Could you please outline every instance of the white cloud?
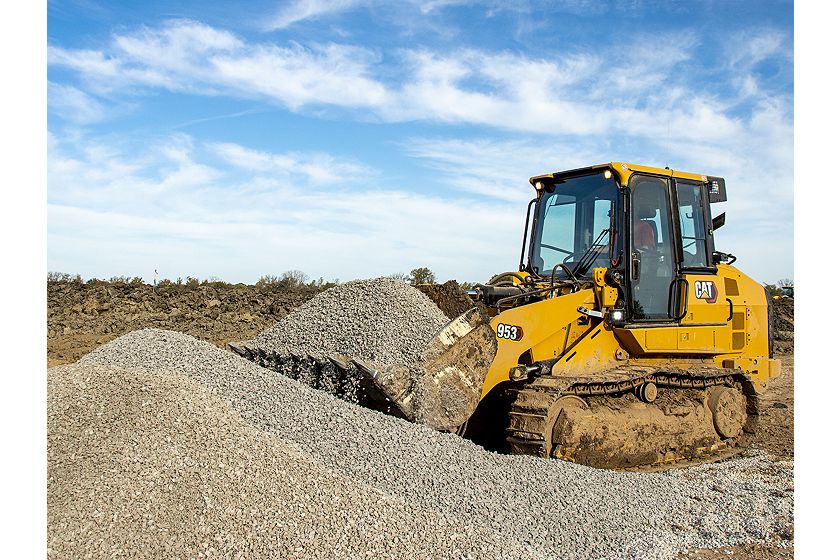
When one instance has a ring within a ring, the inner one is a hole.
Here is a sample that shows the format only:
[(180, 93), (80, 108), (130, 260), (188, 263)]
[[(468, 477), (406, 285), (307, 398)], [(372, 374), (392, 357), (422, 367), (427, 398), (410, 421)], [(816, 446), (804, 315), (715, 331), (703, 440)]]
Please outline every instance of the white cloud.
[(119, 87), (163, 88), (171, 91), (265, 99), (298, 111), (306, 107), (332, 107), (363, 112), (360, 116), (394, 122), (420, 120), (489, 126), (514, 131), (581, 135), (606, 134), (616, 130), (626, 136), (657, 138), (670, 126), (673, 139), (717, 141), (742, 135), (745, 124), (728, 111), (738, 99), (728, 100), (689, 83), (677, 69), (689, 61), (699, 40), (691, 33), (652, 38), (644, 35), (629, 43), (600, 52), (556, 54), (537, 58), (509, 52), (488, 52), (465, 48), (444, 53), (416, 49), (394, 52), (405, 70), (394, 75), (393, 61), (368, 48), (330, 43), (305, 46), (298, 44), (249, 43), (231, 34), (200, 23), (180, 20), (159, 27), (115, 36), (107, 52), (50, 48), (50, 62), (76, 70), (95, 91), (111, 91)]
[(417, 17), (415, 11), (424, 17), (446, 8), (453, 6), (475, 4), (506, 4), (506, 2), (481, 2), (477, 0), (400, 0), (396, 3), (389, 0), (292, 0), (283, 4), (277, 11), (266, 26), (267, 30), (285, 29), (301, 22), (333, 16), (361, 8), (374, 8), (379, 10), (396, 6), (402, 7), (407, 6), (411, 8), (411, 17)]
[(743, 71), (749, 71), (756, 65), (770, 58), (781, 57), (788, 60), (792, 59), (792, 53), (788, 44), (790, 40), (788, 34), (776, 29), (770, 28), (766, 29), (751, 29), (745, 30), (733, 36), (728, 49), (730, 67)]
[(447, 7), (464, 5), (475, 4), (475, 0), (421, 0), (417, 2), (419, 10), (422, 14), (426, 15)]
[(269, 29), (283, 29), (302, 21), (342, 12), (364, 5), (370, 4), (369, 0), (294, 0), (282, 6), (270, 22), (268, 26)]
[(109, 53), (87, 50), (70, 50), (52, 46), (48, 50), (50, 64), (77, 70), (89, 86), (99, 92), (112, 92), (120, 88), (143, 87), (215, 95), (223, 92), (246, 98), (268, 98), (293, 108), (312, 103), (324, 103), (347, 107), (372, 107), (384, 102), (387, 92), (383, 85), (367, 76), (370, 65), (377, 60), (377, 55), (370, 50), (344, 45), (326, 44), (308, 48), (295, 44), (285, 47), (268, 44), (247, 44), (232, 34), (197, 22), (179, 20), (170, 22), (157, 29), (143, 28), (133, 33), (114, 36)]
[(79, 49), (70, 50), (50, 45), (47, 52), (48, 56), (48, 64), (68, 67), (79, 72), (84, 76), (107, 77), (117, 77), (121, 71), (119, 60), (107, 57), (102, 51)]
[(106, 116), (106, 108), (95, 98), (72, 86), (48, 82), (48, 106), (49, 110), (72, 122), (82, 124), (100, 121)]
[(253, 150), (234, 143), (216, 143), (210, 145), (209, 149), (229, 164), (258, 174), (270, 172), (291, 176), (302, 176), (314, 183), (321, 184), (332, 181), (354, 181), (360, 178), (373, 178), (378, 173), (369, 167), (354, 161), (324, 153), (306, 153), (292, 152), (279, 154)]
[(496, 141), (483, 139), (471, 140), (436, 138), (418, 138), (407, 142), (404, 147), (408, 154), (425, 162), (430, 166), (443, 172), (451, 185), (462, 191), (483, 197), (491, 197), (523, 204), (534, 197), (534, 192), (528, 181), (531, 176), (607, 162), (591, 142), (545, 142), (544, 137), (536, 136), (529, 140)]
[(212, 74), (205, 81), (212, 86), (214, 82), (236, 91), (239, 95), (252, 96), (256, 94), (279, 101), (295, 110), (307, 104), (328, 104), (343, 107), (374, 107), (387, 101), (388, 94), (387, 87), (368, 76), (370, 66), (376, 58), (375, 54), (366, 49), (334, 44), (328, 44), (310, 48), (295, 45), (285, 48), (269, 45), (257, 46), (245, 53), (220, 56), (211, 59)]
[(354, 278), (430, 266), (442, 277), (483, 280), (502, 268), (515, 268), (524, 205), (501, 204), (486, 198), (441, 197), (410, 191), (382, 188), (377, 175), (322, 184), (319, 173), (294, 169), (298, 162), (328, 162), (325, 168), (351, 169), (360, 174), (365, 168), (335, 155), (266, 153), (230, 143), (203, 147), (182, 134), (134, 152), (131, 146), (120, 149), (77, 138), (67, 143), (53, 135), (48, 174), (49, 188), (48, 226), (50, 267), (76, 271), (86, 276), (139, 275), (148, 277), (155, 267), (171, 277), (191, 275), (216, 276), (230, 280), (254, 281), (261, 275), (296, 268), (315, 276)]

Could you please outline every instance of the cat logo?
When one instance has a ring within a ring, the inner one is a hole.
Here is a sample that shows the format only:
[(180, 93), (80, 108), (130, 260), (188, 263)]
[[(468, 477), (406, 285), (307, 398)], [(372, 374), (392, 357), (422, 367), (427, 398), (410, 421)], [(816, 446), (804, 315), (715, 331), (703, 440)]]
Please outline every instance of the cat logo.
[(694, 283), (695, 289), (695, 294), (697, 299), (702, 299), (709, 303), (715, 303), (718, 295), (717, 289), (715, 283), (712, 281), (701, 281), (699, 280)]

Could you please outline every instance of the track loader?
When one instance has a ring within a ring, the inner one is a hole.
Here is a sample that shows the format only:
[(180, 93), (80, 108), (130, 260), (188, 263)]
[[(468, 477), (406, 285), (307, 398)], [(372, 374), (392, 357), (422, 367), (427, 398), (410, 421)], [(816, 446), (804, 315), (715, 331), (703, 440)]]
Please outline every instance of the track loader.
[[(712, 218), (711, 205), (727, 200), (724, 178), (616, 162), (533, 177), (529, 180), (537, 195), (528, 205), (518, 270), (502, 273), (470, 292), (477, 305), (447, 325), (427, 347), (417, 365), (378, 370), (355, 358), (334, 358), (330, 366), (362, 377), (366, 405), (442, 430), (457, 432), (492, 449), (550, 457), (606, 468), (632, 468), (714, 458), (741, 448), (756, 429), (758, 396), (779, 372), (779, 360), (773, 360), (771, 302), (763, 286), (733, 266), (736, 257), (716, 250), (713, 233), (724, 224), (725, 214)], [(270, 366), (266, 358), (240, 347), (240, 354)]]

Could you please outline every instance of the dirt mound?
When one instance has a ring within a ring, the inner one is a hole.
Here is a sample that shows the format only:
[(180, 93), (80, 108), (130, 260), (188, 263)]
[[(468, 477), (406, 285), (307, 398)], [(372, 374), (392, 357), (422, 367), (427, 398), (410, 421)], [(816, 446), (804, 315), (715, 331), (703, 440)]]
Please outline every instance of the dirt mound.
[(450, 280), (443, 284), (429, 284), (416, 286), (419, 290), (425, 294), (451, 319), (453, 319), (470, 309), (474, 304), (473, 300), (468, 297), (457, 281)]
[(785, 297), (773, 301), (773, 310), (774, 328), (778, 331), (794, 331), (794, 298)]
[(783, 297), (773, 301), (774, 350), (784, 353), (793, 351), (794, 345), (794, 298), (787, 297)]
[(302, 286), (291, 289), (274, 286), (260, 286), (217, 282), (191, 285), (170, 284), (154, 287), (141, 283), (99, 282), (84, 284), (72, 282), (48, 282), (47, 287), (48, 311), (48, 357), (50, 366), (74, 361), (100, 345), (128, 332), (143, 328), (163, 328), (187, 333), (221, 347), (230, 341), (250, 338), (326, 288), (315, 286)]

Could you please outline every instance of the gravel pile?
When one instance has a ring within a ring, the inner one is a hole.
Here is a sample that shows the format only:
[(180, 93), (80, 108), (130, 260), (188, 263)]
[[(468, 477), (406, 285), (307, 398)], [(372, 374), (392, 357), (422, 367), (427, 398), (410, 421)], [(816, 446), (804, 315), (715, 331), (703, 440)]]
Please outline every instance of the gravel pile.
[(239, 344), (249, 349), (269, 353), (269, 359), (260, 363), (288, 377), (352, 402), (365, 400), (364, 390), (360, 389), (361, 372), (352, 366), (347, 370), (338, 369), (327, 357), (358, 358), (379, 370), (391, 365), (413, 366), (428, 343), (450, 320), (431, 299), (415, 288), (391, 277), (352, 281), (332, 288), (310, 300), (253, 339)]
[(91, 365), (68, 365), (48, 371), (48, 556), (56, 558), (117, 557), (216, 558), (360, 558), (369, 553), (390, 558), (449, 556), (502, 557), (500, 544), (510, 548), (517, 557), (534, 558), (534, 553), (510, 539), (388, 495), (331, 470), (299, 449), (297, 445), (250, 425), (225, 403), (196, 381), (171, 371), (129, 370)]
[(352, 356), (380, 364), (412, 364), (425, 346), (450, 320), (424, 293), (401, 281), (389, 278), (350, 281), (327, 290), (307, 302), (246, 344), (250, 347), (273, 351), (282, 354), (318, 357), (337, 354)]
[[(722, 463), (658, 473), (622, 473), (600, 470), (554, 460), (492, 454), (455, 435), (441, 433), (344, 402), (183, 334), (150, 329), (127, 334), (83, 358), (81, 363), (156, 370), (169, 367), (200, 383), (227, 403), (251, 426), (298, 445), (304, 454), (357, 485), (373, 488), (390, 498), (427, 512), (433, 512), (499, 538), (497, 554), (515, 556), (528, 554), (510, 549), (512, 541), (523, 550), (547, 558), (669, 558), (686, 548), (713, 548), (745, 542), (760, 542), (791, 529), (793, 520), (793, 462), (773, 462), (769, 456), (759, 453)], [(404, 528), (407, 542), (404, 557), (414, 557), (412, 546), (421, 547), (425, 532), (414, 533), (411, 528)], [(434, 556), (487, 556), (473, 547), (438, 553)], [(371, 555), (388, 554), (371, 542)], [(347, 516), (360, 515), (351, 503)]]

